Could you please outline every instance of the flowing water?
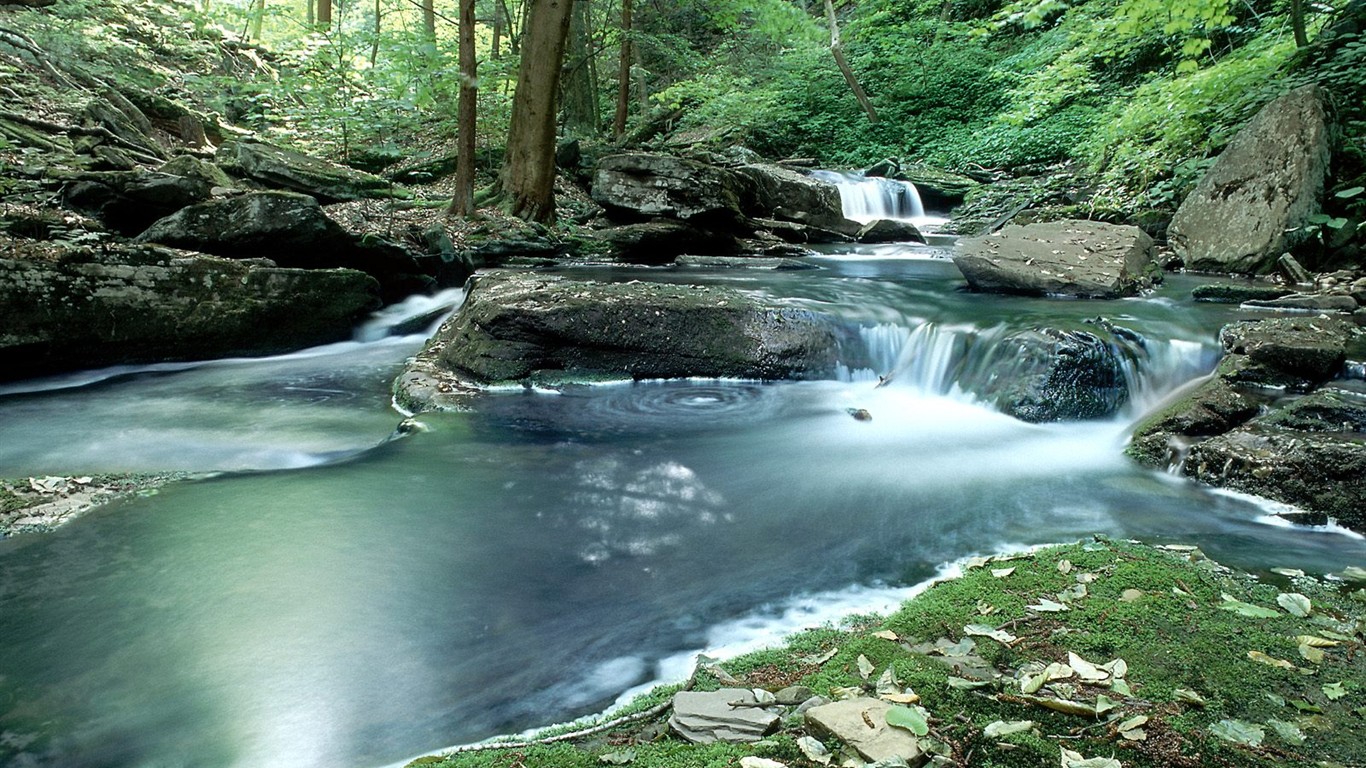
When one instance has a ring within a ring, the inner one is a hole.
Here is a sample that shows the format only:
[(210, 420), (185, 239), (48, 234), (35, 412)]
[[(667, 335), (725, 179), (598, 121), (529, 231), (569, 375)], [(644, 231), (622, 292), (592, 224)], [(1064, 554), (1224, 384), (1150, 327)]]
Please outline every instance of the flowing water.
[[(1151, 297), (1110, 302), (1063, 302), (969, 294), (943, 252), (920, 246), (883, 246), (824, 253), (820, 270), (792, 273), (625, 268), (577, 270), (604, 279), (701, 280), (738, 287), (841, 317), (850, 329), (841, 376), (813, 382), (675, 381), (493, 393), (472, 413), (421, 416), (427, 429), (397, 440), (387, 384), (424, 336), (382, 334), (432, 310), (414, 305), (371, 326), (359, 341), (273, 358), (125, 369), (12, 385), (0, 394), (0, 476), (176, 468), (217, 474), (99, 509), (52, 533), (0, 541), (0, 765), (107, 766), (350, 767), (389, 765), (427, 751), (598, 711), (638, 685), (685, 676), (693, 653), (739, 651), (850, 612), (888, 609), (945, 564), (970, 554), (1102, 534), (1198, 544), (1214, 557), (1251, 569), (1280, 565), (1322, 572), (1366, 561), (1366, 543), (1338, 532), (1270, 526), (1264, 505), (1133, 466), (1120, 453), (1130, 421), (1172, 389), (1211, 370), (1218, 356), (1214, 333), (1238, 310), (1191, 303), (1188, 280), (1175, 278)], [(1149, 352), (1130, 376), (1139, 394), (1118, 418), (1097, 422), (1035, 425), (1018, 422), (976, 402), (970, 392), (979, 359), (1009, 330), (1102, 315), (1145, 335)], [(872, 421), (851, 419), (850, 408), (868, 409)]]

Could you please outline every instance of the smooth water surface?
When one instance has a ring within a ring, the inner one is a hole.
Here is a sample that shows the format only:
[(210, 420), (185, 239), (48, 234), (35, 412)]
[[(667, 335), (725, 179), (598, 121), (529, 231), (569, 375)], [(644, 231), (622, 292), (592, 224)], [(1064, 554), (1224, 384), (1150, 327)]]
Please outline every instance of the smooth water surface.
[[(385, 337), (278, 358), (132, 370), (14, 388), (0, 396), (0, 476), (161, 468), (227, 471), (96, 511), (53, 533), (0, 541), (0, 764), (56, 766), (362, 767), (388, 765), (427, 751), (596, 711), (633, 686), (687, 674), (687, 660), (700, 649), (738, 649), (854, 611), (888, 607), (945, 563), (973, 553), (1101, 534), (1197, 543), (1217, 559), (1252, 568), (1282, 565), (1323, 572), (1366, 561), (1366, 544), (1335, 532), (1268, 526), (1261, 506), (1130, 465), (1120, 452), (1131, 421), (1175, 387), (1213, 368), (1216, 330), (1237, 311), (1189, 302), (1189, 281), (1174, 279), (1153, 297), (1112, 302), (1059, 302), (966, 294), (951, 264), (931, 249), (889, 246), (819, 257), (823, 270), (792, 273), (650, 269), (580, 270), (605, 279), (701, 280), (728, 284), (840, 316), (848, 322), (847, 365), (836, 379), (806, 382), (681, 381), (489, 394), (474, 413), (422, 416), (427, 429), (396, 441), (387, 382), (422, 342), (419, 336)], [(1011, 330), (1102, 315), (1144, 334), (1150, 355), (1134, 373), (1135, 401), (1121, 416), (1104, 422), (1028, 425), (981, 406), (960, 386), (978, 352)], [(848, 409), (868, 409), (872, 421), (853, 420)]]

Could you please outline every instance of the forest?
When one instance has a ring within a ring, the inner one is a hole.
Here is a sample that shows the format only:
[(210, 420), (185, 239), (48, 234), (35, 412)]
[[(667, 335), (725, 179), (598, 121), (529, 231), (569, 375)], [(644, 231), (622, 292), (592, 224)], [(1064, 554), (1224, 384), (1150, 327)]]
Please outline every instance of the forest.
[(635, 768), (1362, 766), (1366, 758), (1366, 226), (1366, 0), (0, 0), (0, 766)]

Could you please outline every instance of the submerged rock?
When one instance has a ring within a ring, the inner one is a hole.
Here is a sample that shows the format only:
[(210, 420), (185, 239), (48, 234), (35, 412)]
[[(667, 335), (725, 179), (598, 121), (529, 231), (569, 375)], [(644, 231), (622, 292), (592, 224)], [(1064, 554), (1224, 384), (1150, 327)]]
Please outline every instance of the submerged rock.
[(1278, 285), (1246, 283), (1248, 284), (1213, 284), (1197, 286), (1191, 293), (1195, 301), (1226, 304), (1239, 304), (1249, 301), (1262, 301), (1276, 299), (1293, 293), (1292, 289)]
[(1050, 328), (1038, 328), (1012, 334), (1001, 341), (994, 351), (988, 364), (991, 374), (974, 389), (978, 396), (992, 403), (1002, 412), (1027, 422), (1104, 418), (1117, 412), (1130, 398), (1125, 365), (1142, 353), (1141, 343), (1103, 331), (1107, 339), (1093, 332)]
[(669, 725), (674, 732), (691, 743), (708, 744), (717, 742), (738, 743), (750, 743), (759, 741), (778, 727), (780, 716), (775, 712), (759, 706), (752, 690), (737, 688), (723, 688), (717, 691), (705, 692), (682, 691), (674, 695)]
[(691, 377), (729, 377), (759, 379), (802, 378), (830, 374), (836, 362), (836, 337), (826, 319), (808, 310), (770, 305), (749, 295), (725, 288), (638, 282), (608, 283), (522, 273), (490, 273), (473, 278), (463, 308), (443, 325), (409, 369), (420, 368), (421, 377), (401, 377), (397, 385), (400, 401), (415, 411), (432, 406), (423, 394), (461, 385), (530, 380), (575, 381)]
[(1263, 274), (1274, 270), (1277, 258), (1311, 233), (1302, 228), (1317, 210), (1324, 187), (1330, 155), (1329, 132), (1319, 87), (1309, 84), (1288, 93), (1264, 106), (1238, 133), (1178, 209), (1168, 231), (1169, 241), (1188, 269), (1200, 271)]
[(146, 246), (69, 249), (52, 260), (0, 260), (0, 378), (22, 378), (63, 371), (111, 365), (277, 353), (349, 338), (355, 323), (379, 305), (376, 281), (358, 271), (286, 269)]
[(1065, 220), (1022, 226), (1008, 226), (993, 234), (960, 242), (953, 260), (972, 289), (981, 291), (1080, 298), (1114, 298), (1133, 295), (1161, 279), (1152, 239), (1139, 228), (1091, 221)]

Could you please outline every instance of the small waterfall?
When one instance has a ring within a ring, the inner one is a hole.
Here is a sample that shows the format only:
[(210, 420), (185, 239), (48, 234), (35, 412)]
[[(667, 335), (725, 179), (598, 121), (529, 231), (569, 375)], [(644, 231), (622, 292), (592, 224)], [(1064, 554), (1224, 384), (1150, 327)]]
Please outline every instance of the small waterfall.
[(878, 177), (868, 177), (856, 172), (818, 170), (811, 172), (812, 177), (835, 184), (841, 196), (843, 212), (847, 218), (862, 223), (883, 219), (904, 220), (919, 224), (938, 220), (927, 216), (918, 190), (913, 183)]
[(886, 323), (861, 327), (858, 332), (864, 344), (867, 361), (871, 367), (846, 371), (842, 378), (852, 381), (881, 381), (885, 384), (912, 389), (923, 394), (948, 395), (955, 390), (958, 369), (966, 355), (976, 332), (967, 327), (946, 327), (923, 321), (910, 328), (898, 324)]
[(354, 340), (360, 342), (375, 342), (390, 336), (403, 336), (435, 331), (431, 327), (444, 318), (463, 303), (465, 297), (464, 288), (450, 288), (431, 295), (414, 295), (382, 309), (374, 314), (355, 331)]

